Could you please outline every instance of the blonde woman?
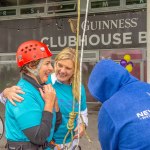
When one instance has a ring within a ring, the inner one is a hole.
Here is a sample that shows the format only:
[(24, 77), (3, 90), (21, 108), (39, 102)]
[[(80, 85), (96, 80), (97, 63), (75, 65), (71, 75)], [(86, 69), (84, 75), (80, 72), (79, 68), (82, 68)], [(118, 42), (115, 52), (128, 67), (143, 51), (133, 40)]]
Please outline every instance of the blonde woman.
[[(54, 70), (55, 68), (55, 73), (52, 74), (48, 79), (48, 83), (52, 84), (56, 92), (56, 95), (58, 100), (58, 104), (60, 108), (60, 112), (62, 113), (62, 122), (57, 131), (55, 132), (54, 137), (56, 143), (63, 147), (63, 141), (66, 134), (68, 130), (67, 128), (67, 124), (69, 119), (69, 113), (72, 112), (73, 108), (73, 100), (75, 103), (74, 108), (75, 112), (78, 112), (79, 88), (79, 63), (78, 61), (76, 74), (74, 72), (75, 70), (75, 64), (76, 60), (75, 49), (73, 49), (68, 47), (64, 49), (55, 57)], [(81, 112), (83, 117), (84, 123), (78, 123), (76, 117), (74, 124), (75, 126), (74, 131), (74, 138), (75, 139), (79, 136), (75, 133), (77, 130), (78, 132), (78, 127), (80, 127), (80, 137), (83, 136), (84, 132), (84, 125), (88, 125), (87, 111), (86, 100), (86, 95), (85, 90), (83, 85), (82, 84), (81, 91)], [(71, 135), (69, 135), (65, 142), (67, 143), (71, 142)], [(73, 146), (74, 146), (77, 140), (73, 140), (75, 141), (73, 142)], [(76, 81), (74, 80), (75, 74), (76, 76)], [(76, 125), (79, 124), (79, 126)]]

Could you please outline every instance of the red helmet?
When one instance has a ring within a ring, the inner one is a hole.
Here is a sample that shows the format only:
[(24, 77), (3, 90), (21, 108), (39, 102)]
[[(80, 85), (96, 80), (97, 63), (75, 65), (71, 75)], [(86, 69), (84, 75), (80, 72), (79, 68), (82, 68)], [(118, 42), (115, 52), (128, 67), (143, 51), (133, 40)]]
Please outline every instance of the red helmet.
[(21, 44), (18, 48), (16, 55), (16, 59), (18, 67), (21, 67), (30, 62), (38, 60), (44, 58), (52, 56), (52, 53), (51, 52), (45, 44), (41, 42), (35, 40), (31, 40), (26, 42), (25, 42)]

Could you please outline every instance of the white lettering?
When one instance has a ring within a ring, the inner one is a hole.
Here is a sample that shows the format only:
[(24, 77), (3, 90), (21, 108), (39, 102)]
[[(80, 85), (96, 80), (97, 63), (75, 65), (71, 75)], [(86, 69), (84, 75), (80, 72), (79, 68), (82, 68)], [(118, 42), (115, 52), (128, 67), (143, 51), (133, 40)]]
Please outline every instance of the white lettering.
[(130, 27), (137, 27), (137, 24), (138, 18), (132, 18), (131, 21), (132, 26)]
[(60, 47), (64, 47), (67, 46), (67, 37), (65, 35), (63, 39), (63, 44), (62, 42), (61, 38), (62, 39), (59, 35), (58, 40), (58, 44)]
[(91, 24), (91, 30), (96, 30), (97, 28), (97, 20), (95, 25), (92, 21)]
[(126, 32), (128, 33), (123, 33), (123, 44), (132, 44), (131, 37), (132, 33), (130, 32)]
[(107, 1), (103, 1), (102, 4), (103, 7), (108, 7), (108, 2)]
[[(87, 30), (93, 30), (91, 31), (98, 30), (112, 29), (116, 29), (121, 28), (119, 29), (128, 28), (133, 28), (137, 27), (138, 23), (137, 24), (138, 18), (127, 18), (125, 19), (121, 19), (111, 20), (91, 21), (87, 21), (86, 31)], [(81, 24), (81, 26), (82, 30), (83, 30), (85, 22), (83, 21)]]
[(76, 46), (76, 36), (71, 36), (67, 37), (70, 39), (68, 39), (69, 45), (70, 47), (75, 46)]
[(150, 110), (145, 110), (141, 112), (136, 114), (139, 119), (146, 119), (150, 118)]
[[(109, 33), (107, 38), (104, 37), (104, 34), (102, 34), (101, 41), (103, 45), (109, 45), (111, 42), (111, 33), (110, 35)], [(107, 41), (106, 43), (104, 39), (107, 39)]]
[[(133, 34), (132, 32), (128, 32), (124, 33), (117, 33), (99, 34), (101, 33), (89, 35), (85, 35), (84, 40), (83, 42), (84, 46), (98, 46), (100, 44), (101, 46), (120, 45), (126, 45), (133, 44), (132, 38)], [(76, 46), (76, 36), (72, 35), (74, 36), (67, 36), (49, 37), (44, 37), (40, 40), (52, 48), (63, 47), (69, 46), (72, 47)], [(139, 35), (139, 41), (136, 42), (138, 43), (146, 43), (146, 32), (140, 32)], [(81, 46), (82, 42), (82, 37), (83, 36), (79, 35), (79, 46)], [(137, 41), (133, 41), (135, 42)]]
[[(82, 31), (84, 29), (84, 25), (85, 23), (84, 20), (81, 24)], [(86, 30), (89, 30), (89, 21), (87, 21), (86, 28)]]
[[(56, 46), (58, 45), (54, 44), (53, 37), (50, 37), (50, 44), (51, 42), (50, 47), (58, 47)], [(59, 38), (59, 37), (58, 36), (58, 38)]]
[[(99, 44), (100, 42), (100, 37), (98, 35), (94, 34), (90, 36), (89, 39), (89, 43), (94, 46)], [(94, 39), (95, 39), (95, 42), (91, 40)]]
[[(47, 43), (47, 42), (49, 39), (48, 37), (43, 37), (41, 40), (41, 42), (45, 43)], [(49, 47), (49, 44), (46, 45)], [(45, 41), (46, 41), (46, 42), (45, 42)]]
[(146, 43), (147, 42), (147, 38), (146, 40), (147, 36), (146, 32), (139, 32), (139, 43)]
[(142, 113), (137, 113), (137, 117), (139, 118), (144, 116), (145, 115), (141, 112)]
[(121, 43), (121, 39), (120, 38), (121, 34), (120, 33), (116, 33), (113, 35), (113, 39), (116, 41), (113, 41), (113, 44), (118, 45)]
[(124, 28), (124, 19), (120, 19), (119, 22), (119, 24), (118, 28)]

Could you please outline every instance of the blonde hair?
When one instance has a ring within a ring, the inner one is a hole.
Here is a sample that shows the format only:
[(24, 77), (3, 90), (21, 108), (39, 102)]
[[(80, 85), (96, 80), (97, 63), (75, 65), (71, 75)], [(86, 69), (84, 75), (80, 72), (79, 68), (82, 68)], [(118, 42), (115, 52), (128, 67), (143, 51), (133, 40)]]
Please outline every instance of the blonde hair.
[(72, 90), (74, 97), (78, 102), (80, 94), (79, 88), (80, 78), (79, 79), (80, 75), (79, 62), (78, 60), (76, 63), (76, 50), (72, 48), (68, 47), (64, 48), (62, 51), (61, 50), (55, 58), (55, 65), (58, 61), (63, 60), (64, 60), (68, 59), (73, 61), (74, 67), (75, 69), (75, 64), (77, 65), (76, 68), (76, 74), (74, 69), (74, 73), (71, 79), (70, 78), (70, 82), (72, 82), (73, 89)]

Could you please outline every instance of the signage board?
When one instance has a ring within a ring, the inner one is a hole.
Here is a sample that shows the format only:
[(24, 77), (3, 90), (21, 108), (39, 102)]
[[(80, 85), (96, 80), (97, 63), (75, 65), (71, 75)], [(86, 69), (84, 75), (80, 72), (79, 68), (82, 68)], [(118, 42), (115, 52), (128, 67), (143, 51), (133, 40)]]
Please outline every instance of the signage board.
[[(84, 50), (105, 49), (131, 48), (146, 47), (146, 11), (141, 10), (134, 12), (119, 12), (112, 14), (113, 13), (101, 14), (89, 14), (87, 22), (85, 37), (84, 42)], [(30, 19), (14, 20), (0, 21), (0, 52), (15, 52), (19, 44), (23, 42), (28, 40), (33, 39), (39, 40), (47, 44), (51, 50), (55, 51), (59, 51), (65, 47), (76, 47), (76, 34), (71, 31), (70, 24), (68, 21), (71, 18), (75, 19), (77, 16), (65, 16), (67, 17), (47, 18), (40, 18)], [(85, 16), (83, 15), (81, 18), (80, 26), (79, 45), (79, 49), (80, 49)]]

